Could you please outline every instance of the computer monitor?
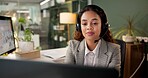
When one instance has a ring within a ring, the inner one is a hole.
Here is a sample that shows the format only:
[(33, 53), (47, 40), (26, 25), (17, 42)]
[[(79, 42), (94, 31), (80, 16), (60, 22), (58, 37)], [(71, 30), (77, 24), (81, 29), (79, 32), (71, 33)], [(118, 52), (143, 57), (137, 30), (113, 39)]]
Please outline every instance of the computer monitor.
[(8, 53), (9, 53), (15, 50), (16, 49), (15, 44), (14, 34), (13, 29), (11, 17), (0, 16), (0, 55), (1, 55), (7, 52)]
[(116, 70), (113, 68), (94, 67), (83, 66), (75, 65), (63, 64), (51, 63), (35, 61), (19, 60), (2, 59), (0, 59), (0, 78), (117, 78), (119, 77), (118, 74), (117, 70)]

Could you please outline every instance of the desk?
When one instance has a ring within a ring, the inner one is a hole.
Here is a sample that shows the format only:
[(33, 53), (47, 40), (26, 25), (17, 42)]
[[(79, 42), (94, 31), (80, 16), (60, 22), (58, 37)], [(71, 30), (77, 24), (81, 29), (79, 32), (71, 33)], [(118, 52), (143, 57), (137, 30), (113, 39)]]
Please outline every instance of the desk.
[[(129, 78), (135, 71), (138, 67), (142, 61), (144, 56), (144, 45), (142, 44), (128, 44), (127, 42), (126, 47), (126, 51), (125, 55), (126, 53), (125, 57), (124, 72), (124, 78)], [(135, 78), (142, 78), (136, 75), (138, 77), (132, 77)], [(141, 71), (140, 74), (138, 73), (140, 72), (136, 73), (137, 74), (141, 76)]]
[[(63, 47), (65, 48), (60, 48), (45, 50), (41, 50), (40, 53), (40, 58), (31, 59), (27, 59), (27, 60), (36, 61), (50, 62), (55, 63), (63, 63), (64, 62), (64, 58), (66, 54), (67, 47)], [(9, 59), (22, 60), (26, 60), (26, 59), (20, 57), (16, 54), (15, 53), (12, 53), (8, 54), (8, 56), (0, 56), (0, 58)]]

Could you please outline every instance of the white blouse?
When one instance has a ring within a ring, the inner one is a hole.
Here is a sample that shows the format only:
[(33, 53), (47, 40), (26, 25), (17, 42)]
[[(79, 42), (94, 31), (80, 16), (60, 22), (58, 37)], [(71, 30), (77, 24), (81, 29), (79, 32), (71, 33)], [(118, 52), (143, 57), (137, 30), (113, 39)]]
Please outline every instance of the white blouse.
[(93, 51), (90, 51), (87, 46), (86, 39), (85, 42), (85, 52), (84, 61), (84, 65), (89, 66), (95, 66), (97, 58), (99, 52), (99, 48), (101, 43), (101, 39), (100, 39), (97, 45)]

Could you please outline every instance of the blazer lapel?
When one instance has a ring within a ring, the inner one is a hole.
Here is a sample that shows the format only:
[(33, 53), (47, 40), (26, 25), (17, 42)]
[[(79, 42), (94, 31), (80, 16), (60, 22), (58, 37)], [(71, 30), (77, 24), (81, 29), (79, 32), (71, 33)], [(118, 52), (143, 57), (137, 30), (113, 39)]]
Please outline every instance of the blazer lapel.
[(107, 52), (108, 48), (107, 44), (102, 38), (101, 41), (100, 50), (98, 52), (98, 57), (97, 55), (98, 60), (96, 60), (96, 66), (101, 66), (106, 67), (107, 65), (107, 61), (109, 61), (108, 58)]
[(85, 64), (84, 63), (84, 59), (85, 49), (85, 39), (81, 41), (78, 49), (77, 48), (76, 57), (76, 64), (81, 65)]
[[(105, 67), (109, 65), (107, 65), (109, 61), (108, 57), (109, 59), (108, 55), (109, 57), (108, 51), (108, 47), (106, 41), (105, 42), (102, 38), (101, 40), (100, 51), (99, 49), (98, 54), (97, 58), (98, 58), (96, 61), (96, 66), (101, 66)], [(81, 41), (76, 51), (75, 58), (76, 56), (76, 64), (81, 65), (85, 64), (84, 63), (85, 47), (85, 39)]]

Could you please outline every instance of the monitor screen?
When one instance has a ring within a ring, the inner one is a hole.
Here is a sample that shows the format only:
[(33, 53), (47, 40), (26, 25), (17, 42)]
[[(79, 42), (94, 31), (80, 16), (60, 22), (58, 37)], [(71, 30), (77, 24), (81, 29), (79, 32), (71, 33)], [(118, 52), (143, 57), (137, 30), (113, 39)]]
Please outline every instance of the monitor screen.
[(35, 61), (20, 60), (0, 59), (0, 78), (116, 78), (120, 77), (118, 75), (118, 71), (113, 68), (94, 67), (83, 66), (77, 65), (63, 64), (57, 63), (59, 64), (55, 63), (51, 63)]
[(6, 52), (9, 53), (16, 49), (15, 45), (15, 41), (13, 33), (14, 33), (13, 30), (12, 22), (11, 17), (0, 16), (0, 55), (6, 53)]

